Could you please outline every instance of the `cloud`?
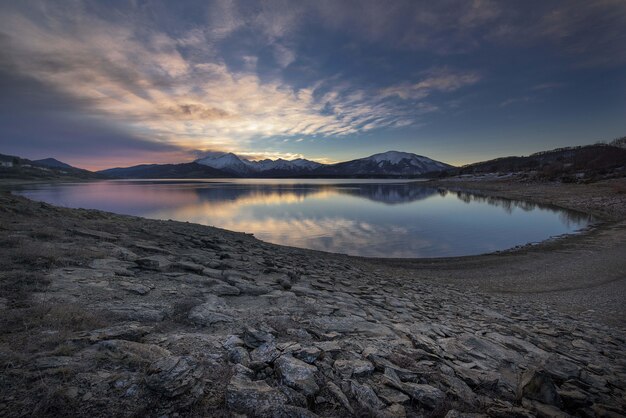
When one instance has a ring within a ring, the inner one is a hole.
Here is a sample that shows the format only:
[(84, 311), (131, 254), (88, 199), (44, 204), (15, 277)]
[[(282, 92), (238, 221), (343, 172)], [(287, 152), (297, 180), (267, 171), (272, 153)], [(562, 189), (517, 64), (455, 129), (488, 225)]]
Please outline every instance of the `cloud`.
[[(434, 68), (423, 73), (423, 77), (420, 81), (413, 83), (404, 83), (382, 89), (380, 93), (382, 97), (395, 96), (405, 100), (409, 99), (416, 100), (424, 99), (434, 92), (451, 92), (467, 86), (472, 85), (480, 81), (481, 77), (478, 72), (465, 72), (453, 71), (447, 68)], [(431, 106), (429, 109), (434, 110)]]
[[(203, 54), (195, 54), (194, 46), (202, 45), (207, 36), (223, 37), (241, 26), (230, 4), (218, 3), (218, 10), (227, 10), (225, 22), (205, 31), (194, 28), (175, 38), (153, 29), (139, 29), (125, 21), (110, 22), (79, 9), (73, 12), (39, 16), (10, 9), (1, 15), (3, 62), (10, 63), (13, 69), (85, 105), (81, 112), (88, 115), (112, 119), (131, 134), (176, 147), (188, 149), (217, 148), (235, 151), (246, 149), (259, 137), (316, 135), (325, 136), (341, 136), (363, 132), (396, 123), (399, 111), (391, 104), (378, 102), (364, 94), (344, 86), (319, 100), (314, 87), (295, 88), (278, 79), (262, 79), (253, 70), (257, 59), (247, 56), (248, 68), (232, 71), (221, 58), (213, 56), (208, 62)], [(273, 45), (280, 65), (287, 66), (295, 59), (295, 52), (277, 43)], [(269, 36), (278, 39), (290, 29), (288, 21), (280, 20), (267, 29)]]

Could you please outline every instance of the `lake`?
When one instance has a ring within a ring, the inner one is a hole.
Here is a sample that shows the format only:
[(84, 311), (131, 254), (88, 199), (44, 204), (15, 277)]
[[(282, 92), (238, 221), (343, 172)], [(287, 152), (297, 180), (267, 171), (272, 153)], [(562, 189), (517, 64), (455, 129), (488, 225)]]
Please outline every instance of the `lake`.
[(473, 255), (508, 249), (521, 245), (539, 242), (558, 235), (573, 233), (588, 226), (593, 220), (587, 215), (526, 202), (484, 197), (468, 193), (453, 192), (431, 187), (419, 182), (396, 180), (341, 180), (333, 179), (313, 180), (291, 179), (217, 179), (213, 180), (166, 180), (106, 181), (22, 186), (13, 192), (32, 199), (66, 207), (95, 209), (156, 219), (186, 221), (254, 234), (257, 238), (272, 243), (359, 256), (411, 258)]

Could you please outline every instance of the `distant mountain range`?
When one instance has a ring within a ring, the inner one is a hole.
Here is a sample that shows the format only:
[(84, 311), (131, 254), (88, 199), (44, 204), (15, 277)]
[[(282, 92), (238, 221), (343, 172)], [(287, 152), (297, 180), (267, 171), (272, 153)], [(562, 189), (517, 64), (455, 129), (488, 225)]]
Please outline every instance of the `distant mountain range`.
[(14, 156), (0, 154), (0, 178), (19, 179), (64, 179), (68, 180), (75, 179), (106, 179), (104, 175), (75, 167), (52, 158), (48, 158), (40, 160), (31, 160)]
[(283, 160), (285, 159), (252, 161), (232, 153), (212, 152), (192, 163), (159, 165), (143, 165), (124, 168), (117, 168), (100, 171), (104, 175), (120, 178), (167, 178), (216, 177), (263, 177), (267, 178), (284, 177), (379, 177), (418, 176), (428, 173), (438, 172), (452, 168), (452, 166), (426, 157), (410, 153), (394, 151), (389, 151), (363, 158), (335, 164), (323, 164), (305, 159)]

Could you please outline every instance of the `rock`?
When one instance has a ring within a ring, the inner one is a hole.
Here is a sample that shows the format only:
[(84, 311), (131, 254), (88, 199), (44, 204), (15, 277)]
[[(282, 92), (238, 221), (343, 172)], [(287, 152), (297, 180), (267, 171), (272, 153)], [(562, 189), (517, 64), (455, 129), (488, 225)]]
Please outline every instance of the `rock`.
[(81, 333), (75, 338), (76, 340), (85, 339), (92, 343), (95, 343), (100, 341), (117, 339), (122, 340), (137, 341), (147, 334), (151, 332), (153, 328), (152, 326), (145, 326), (138, 323), (130, 323), (106, 328), (98, 329)]
[(3, 310), (7, 308), (8, 304), (8, 300), (5, 298), (0, 298), (0, 310)]
[(554, 379), (562, 382), (567, 380), (579, 378), (581, 370), (578, 366), (571, 361), (560, 355), (553, 355), (546, 359), (546, 360), (541, 367)]
[(319, 418), (316, 414), (303, 407), (296, 406), (292, 405), (275, 405), (263, 410), (258, 413), (258, 416), (262, 418)]
[(138, 257), (135, 253), (130, 250), (126, 248), (117, 246), (113, 246), (111, 250), (111, 255), (116, 258), (126, 261), (135, 261)]
[(445, 416), (445, 418), (484, 418), (488, 417), (488, 415), (477, 413), (470, 413), (462, 412), (455, 410), (450, 410)]
[(174, 263), (170, 266), (174, 269), (194, 272), (195, 273), (202, 273), (205, 268), (204, 266), (191, 262), (184, 261), (180, 261), (175, 263)]
[(266, 342), (250, 352), (250, 357), (252, 361), (265, 363), (269, 364), (274, 362), (281, 354), (276, 347), (276, 344), (273, 342)]
[(133, 303), (135, 304), (120, 306), (110, 307), (109, 311), (127, 319), (133, 321), (143, 321), (158, 322), (163, 321), (167, 314), (167, 308), (163, 306), (146, 303)]
[(525, 398), (549, 405), (558, 406), (562, 404), (556, 388), (549, 374), (542, 370), (533, 369), (529, 369), (522, 374), (518, 387), (517, 396), (519, 401)]
[(405, 407), (399, 404), (393, 404), (383, 410), (381, 415), (386, 418), (404, 418), (407, 416)]
[(117, 275), (126, 276), (130, 276), (134, 274), (127, 269), (136, 265), (135, 263), (123, 261), (119, 260), (115, 258), (106, 258), (104, 259), (96, 259), (92, 261), (89, 265), (92, 269), (104, 270), (108, 270), (112, 271)]
[(565, 410), (572, 411), (589, 406), (593, 403), (591, 395), (572, 385), (571, 385), (566, 388), (562, 387), (558, 392)]
[(379, 399), (373, 389), (369, 385), (365, 384), (360, 384), (352, 379), (350, 382), (350, 389), (352, 393), (360, 407), (370, 412), (376, 413), (375, 412), (380, 410), (385, 406), (383, 402)]
[(259, 412), (285, 403), (287, 399), (285, 395), (276, 389), (271, 387), (264, 381), (253, 381), (243, 376), (235, 375), (231, 380), (226, 389), (226, 402), (228, 407), (232, 410), (236, 412), (258, 416)]
[(226, 323), (233, 322), (234, 318), (227, 314), (222, 313), (226, 305), (224, 301), (215, 295), (210, 295), (206, 302), (191, 309), (188, 315), (189, 320), (199, 325), (210, 326), (219, 323)]
[(229, 335), (226, 340), (222, 343), (222, 346), (227, 349), (229, 349), (236, 346), (243, 346), (244, 342), (241, 338), (236, 335)]
[(169, 269), (172, 264), (166, 256), (158, 255), (153, 256), (140, 258), (135, 261), (141, 268), (150, 270), (161, 271), (165, 271)]
[(219, 296), (238, 296), (241, 292), (239, 288), (224, 283), (222, 284), (218, 284), (212, 287), (211, 288), (211, 292)]
[(307, 396), (314, 395), (319, 389), (319, 388), (315, 381), (315, 374), (318, 369), (314, 366), (306, 363), (289, 355), (282, 355), (275, 363), (275, 368), (278, 375), (283, 383), (295, 389), (300, 390)]
[(427, 352), (442, 357), (442, 351), (441, 349), (432, 338), (414, 331), (409, 336), (415, 348), (423, 350)]
[(414, 371), (408, 370), (394, 364), (388, 360), (380, 356), (374, 354), (370, 354), (367, 358), (372, 362), (376, 369), (383, 371), (386, 369), (392, 369), (401, 381), (414, 381), (418, 378), (418, 374)]
[(396, 389), (387, 387), (376, 388), (375, 390), (378, 396), (384, 401), (388, 404), (403, 404), (409, 401), (411, 398), (404, 393)]
[(533, 412), (539, 418), (570, 418), (572, 416), (562, 411), (557, 407), (553, 405), (548, 405), (534, 400), (530, 400), (525, 398), (522, 403), (523, 406)]
[(251, 328), (247, 328), (244, 333), (243, 338), (244, 343), (247, 347), (252, 348), (256, 348), (262, 344), (269, 342), (273, 342), (275, 339), (271, 333)]
[(360, 377), (369, 375), (374, 372), (374, 367), (372, 363), (366, 360), (336, 360), (333, 365), (338, 374), (342, 376), (342, 378), (347, 380), (353, 376)]
[(404, 382), (402, 385), (402, 390), (414, 400), (426, 407), (431, 409), (435, 409), (442, 405), (446, 397), (445, 393), (439, 389), (427, 384), (420, 384), (408, 382)]
[(384, 325), (379, 323), (371, 322), (357, 316), (345, 317), (338, 317), (325, 316), (315, 318), (310, 321), (311, 326), (327, 332), (333, 331), (345, 334), (355, 333), (373, 337), (387, 336), (391, 336), (395, 335), (391, 329)]
[(112, 234), (103, 231), (99, 231), (88, 229), (77, 229), (79, 228), (69, 231), (76, 235), (107, 241), (114, 241), (118, 239), (118, 237)]
[(203, 372), (194, 359), (188, 356), (171, 356), (156, 361), (151, 364), (147, 371), (146, 384), (153, 390), (169, 398), (177, 397), (184, 394), (189, 396), (193, 399), (199, 398), (204, 392), (204, 382), (202, 378)]
[(239, 346), (236, 346), (231, 348), (228, 352), (229, 357), (229, 361), (235, 364), (241, 364), (247, 367), (249, 366), (251, 361), (250, 356), (247, 350), (243, 347)]
[(304, 361), (307, 363), (312, 364), (322, 355), (322, 351), (316, 347), (306, 347), (300, 349), (293, 352), (294, 357)]
[(315, 342), (314, 345), (318, 348), (324, 352), (326, 352), (332, 355), (338, 353), (342, 351), (342, 349), (338, 342), (334, 341), (322, 341), (318, 342)]
[(141, 365), (154, 362), (162, 358), (170, 357), (171, 353), (165, 349), (153, 344), (145, 344), (131, 341), (121, 340), (106, 340), (98, 343), (93, 347), (100, 353), (105, 355), (112, 361), (127, 364)]
[(329, 380), (326, 385), (329, 391), (335, 398), (350, 414), (354, 414), (354, 411), (349, 402), (346, 396), (340, 388), (336, 384)]
[(34, 363), (34, 367), (39, 370), (61, 368), (72, 368), (78, 366), (78, 362), (74, 358), (70, 356), (52, 356), (48, 357), (43, 357), (36, 359)]
[(149, 293), (151, 289), (147, 286), (141, 284), (126, 282), (128, 281), (121, 281), (117, 283), (121, 288), (131, 293), (132, 293), (140, 295), (145, 295)]

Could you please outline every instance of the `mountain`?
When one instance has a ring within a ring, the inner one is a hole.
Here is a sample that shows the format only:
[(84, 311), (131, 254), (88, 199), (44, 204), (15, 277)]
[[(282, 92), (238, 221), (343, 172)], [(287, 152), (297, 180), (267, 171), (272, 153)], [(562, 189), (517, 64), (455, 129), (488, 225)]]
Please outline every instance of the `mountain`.
[(491, 173), (521, 173), (531, 178), (542, 180), (559, 180), (567, 182), (585, 180), (596, 180), (602, 178), (620, 177), (626, 175), (626, 149), (620, 147), (612, 144), (597, 144), (584, 146), (568, 147), (535, 153), (528, 156), (516, 156), (504, 157), (482, 162), (470, 164), (459, 168), (453, 168), (447, 171), (442, 175), (471, 175)]
[(447, 164), (414, 154), (394, 151), (378, 154), (365, 158), (332, 165), (326, 165), (301, 158), (292, 160), (278, 159), (274, 160), (268, 159), (256, 161), (252, 161), (232, 153), (220, 152), (210, 152), (203, 157), (191, 163), (175, 164), (153, 164), (103, 170), (98, 173), (111, 177), (122, 178), (215, 178), (234, 177), (260, 178), (303, 177), (372, 177), (415, 176), (435, 171), (440, 171), (453, 167)]
[(256, 171), (253, 165), (253, 163), (232, 153), (224, 153), (212, 152), (202, 158), (195, 161), (195, 163), (206, 166), (239, 176), (242, 176)]
[(0, 154), (0, 178), (27, 179), (103, 179), (103, 175), (86, 170), (73, 167), (69, 165), (52, 158), (32, 161), (21, 157)]
[(145, 179), (150, 178), (224, 178), (231, 177), (229, 173), (207, 166), (192, 162), (193, 163), (170, 164), (146, 164), (123, 168), (115, 168), (103, 170), (98, 172), (103, 175), (114, 178), (141, 178)]
[(252, 161), (236, 155), (232, 153), (225, 153), (213, 152), (208, 154), (204, 157), (195, 161), (196, 163), (224, 171), (237, 176), (268, 177), (280, 177), (292, 175), (300, 175), (311, 171), (322, 166), (322, 164), (304, 159), (287, 160), (281, 159), (274, 160), (268, 159), (257, 161)]
[(437, 172), (452, 168), (452, 166), (429, 158), (411, 153), (392, 151), (376, 154), (368, 157), (320, 167), (314, 171), (314, 174), (321, 175), (346, 176), (413, 176), (433, 172)]
[(47, 158), (45, 159), (35, 160), (32, 162), (38, 165), (47, 167), (51, 168), (64, 169), (75, 169), (75, 167), (55, 159), (56, 158)]

